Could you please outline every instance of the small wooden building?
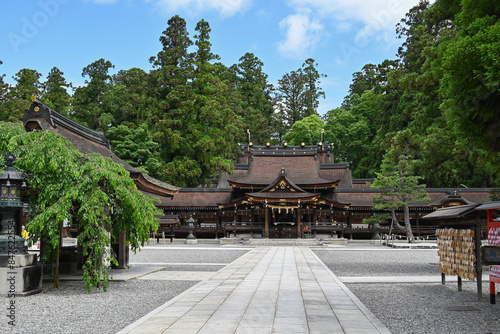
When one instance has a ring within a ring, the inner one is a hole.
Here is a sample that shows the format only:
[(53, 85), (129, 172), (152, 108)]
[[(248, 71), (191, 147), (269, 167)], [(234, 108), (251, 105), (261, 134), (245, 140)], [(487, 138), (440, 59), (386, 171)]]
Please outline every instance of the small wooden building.
[[(179, 188), (155, 179), (129, 165), (114, 154), (111, 150), (109, 140), (105, 138), (103, 133), (88, 128), (59, 113), (33, 97), (33, 101), (29, 108), (25, 112), (23, 122), (27, 131), (50, 131), (61, 135), (66, 138), (83, 154), (98, 153), (105, 157), (111, 158), (115, 162), (124, 166), (134, 181), (138, 189), (148, 195), (157, 197), (161, 197), (162, 201), (171, 200), (175, 194), (179, 192)], [(125, 231), (120, 234), (119, 240), (113, 240), (112, 245), (117, 257), (119, 264), (118, 268), (128, 268), (128, 247), (125, 242)], [(74, 221), (69, 231), (72, 236), (76, 236), (78, 232), (77, 221)]]

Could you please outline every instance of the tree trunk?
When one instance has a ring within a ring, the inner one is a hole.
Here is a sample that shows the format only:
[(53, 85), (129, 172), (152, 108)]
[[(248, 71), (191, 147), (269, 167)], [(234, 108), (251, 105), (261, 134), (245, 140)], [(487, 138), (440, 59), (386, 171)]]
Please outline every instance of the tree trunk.
[(403, 226), (400, 225), (396, 217), (395, 210), (393, 209), (391, 209), (391, 214), (392, 222), (394, 226), (394, 228), (400, 230), (404, 230)]
[(62, 220), (59, 226), (59, 242), (57, 247), (56, 248), (55, 262), (54, 269), (54, 288), (59, 288), (59, 265), (60, 251), (62, 244), (62, 228), (63, 224)]
[(407, 237), (409, 243), (413, 243), (415, 242), (413, 232), (412, 234), (412, 230), (410, 220), (410, 216), (409, 209), (407, 205), (405, 205), (404, 208), (404, 218), (406, 231)]

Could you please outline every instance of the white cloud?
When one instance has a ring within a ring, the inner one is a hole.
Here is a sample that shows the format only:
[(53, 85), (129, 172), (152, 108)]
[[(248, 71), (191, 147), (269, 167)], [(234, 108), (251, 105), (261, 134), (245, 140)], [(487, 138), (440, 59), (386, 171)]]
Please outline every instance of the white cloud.
[(212, 10), (218, 11), (223, 17), (229, 17), (235, 15), (236, 13), (244, 11), (250, 4), (252, 0), (158, 0), (157, 5), (163, 10), (170, 14), (174, 13), (181, 10), (194, 14)]
[(318, 20), (314, 19), (311, 11), (307, 9), (302, 9), (297, 13), (284, 18), (280, 23), (280, 28), (286, 31), (286, 37), (284, 41), (278, 43), (278, 51), (285, 57), (302, 59), (313, 49), (324, 33), (324, 27)]
[(393, 31), (396, 24), (402, 19), (409, 9), (418, 4), (419, 0), (360, 0), (290, 0), (289, 3), (293, 8), (301, 8), (306, 7), (314, 9), (322, 19), (333, 18), (336, 22), (349, 21), (359, 21), (371, 30), (389, 30)]

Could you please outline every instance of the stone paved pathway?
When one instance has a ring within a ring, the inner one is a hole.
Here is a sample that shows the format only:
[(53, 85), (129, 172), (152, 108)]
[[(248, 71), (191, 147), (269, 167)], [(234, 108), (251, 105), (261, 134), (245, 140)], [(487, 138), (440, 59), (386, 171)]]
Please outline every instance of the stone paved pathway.
[[(307, 247), (294, 246), (288, 247), (267, 247), (256, 248), (216, 273), (206, 276), (205, 280), (173, 299), (119, 332), (119, 334), (132, 333), (204, 334), (283, 333), (326, 333), (330, 334), (343, 333), (391, 333), (373, 315), (345, 286)], [(155, 272), (140, 279), (161, 279), (161, 273), (172, 274), (167, 272)]]

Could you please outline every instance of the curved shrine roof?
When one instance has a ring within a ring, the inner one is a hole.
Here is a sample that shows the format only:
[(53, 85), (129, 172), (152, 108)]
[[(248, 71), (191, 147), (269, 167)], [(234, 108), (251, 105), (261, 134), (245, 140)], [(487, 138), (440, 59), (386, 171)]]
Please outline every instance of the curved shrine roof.
[(138, 189), (157, 195), (164, 196), (172, 196), (178, 192), (179, 188), (156, 179), (136, 169), (121, 159), (112, 152), (110, 148), (110, 143), (103, 133), (86, 127), (57, 112), (40, 101), (33, 97), (33, 102), (29, 109), (25, 110), (23, 121), (25, 127), (27, 131), (39, 130), (48, 131), (60, 134), (67, 139), (83, 154), (97, 153), (105, 157), (109, 158), (116, 163), (123, 165), (125, 169), (129, 172)]
[(266, 187), (274, 181), (276, 176), (284, 166), (286, 170), (287, 176), (292, 182), (300, 187), (336, 187), (339, 181), (326, 179), (320, 176), (320, 162), (314, 154), (290, 155), (288, 151), (287, 154), (279, 154), (284, 150), (278, 151), (275, 150), (275, 155), (264, 154), (260, 155), (253, 155), (249, 160), (247, 173), (242, 175), (233, 175), (228, 177), (228, 183), (233, 187), (243, 188), (262, 187)]

